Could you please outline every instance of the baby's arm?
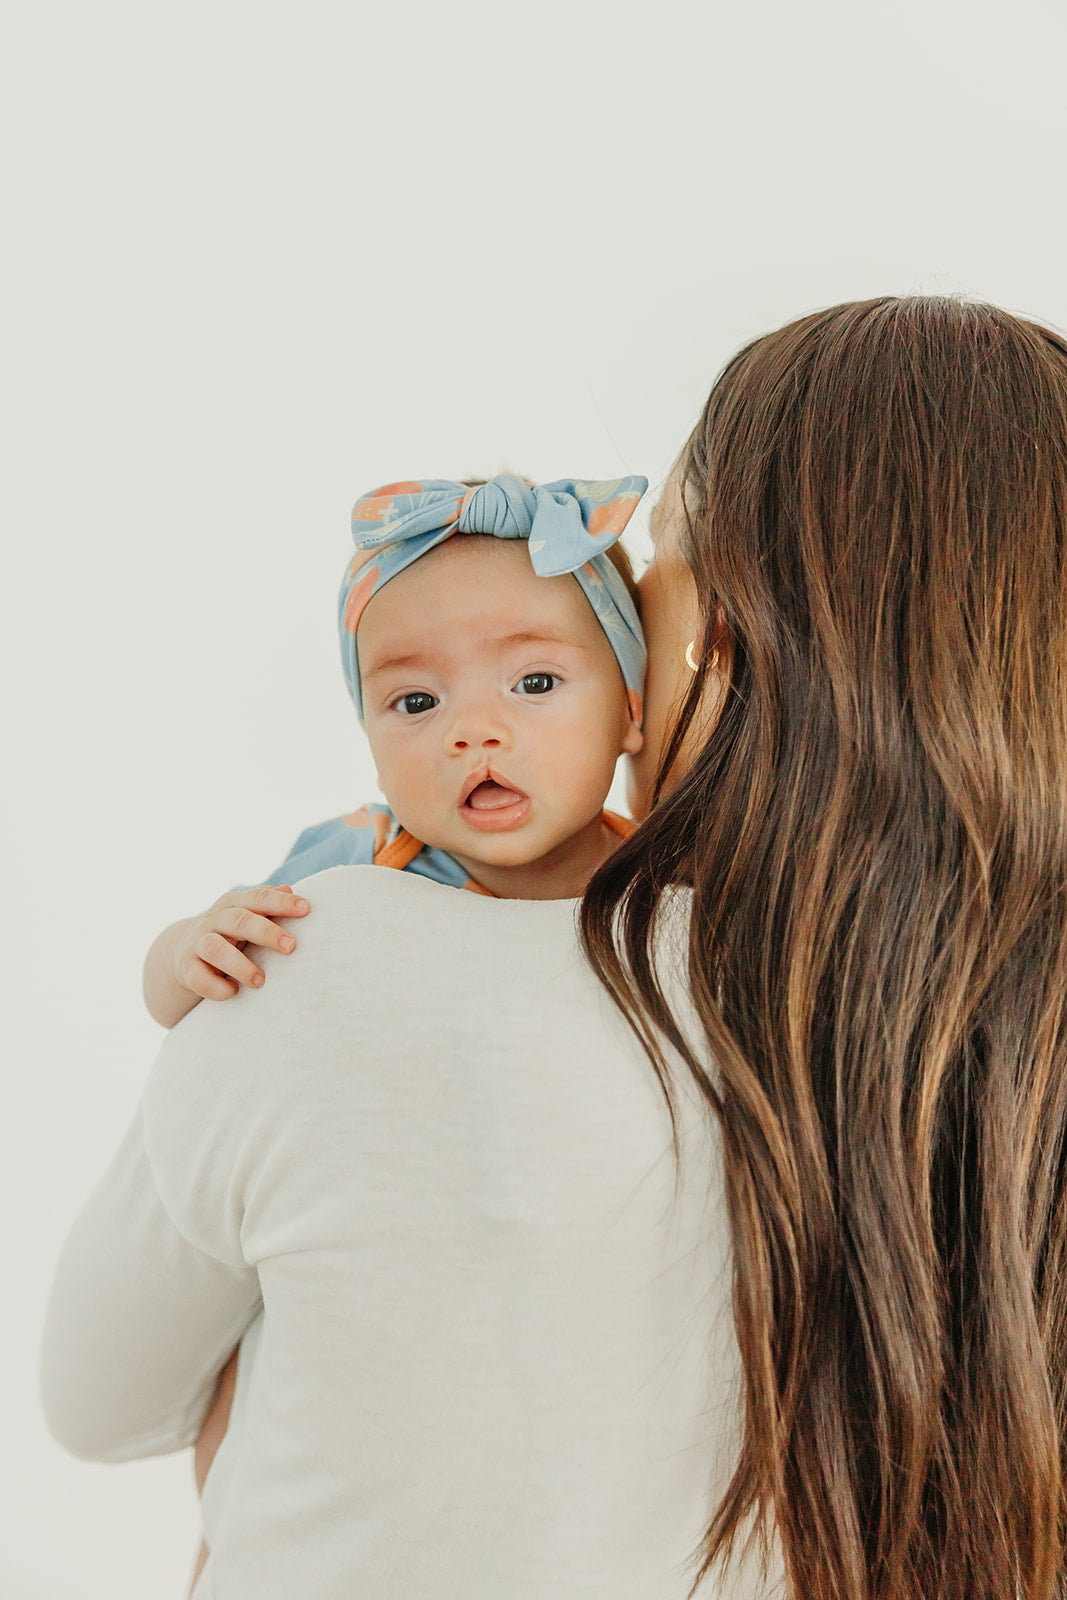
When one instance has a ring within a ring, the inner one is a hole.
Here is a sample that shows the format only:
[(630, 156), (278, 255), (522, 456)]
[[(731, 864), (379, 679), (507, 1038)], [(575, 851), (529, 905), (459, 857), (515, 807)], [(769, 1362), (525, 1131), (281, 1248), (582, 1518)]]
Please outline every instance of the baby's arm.
[(296, 946), (293, 936), (270, 919), (307, 915), (308, 900), (295, 896), (289, 884), (230, 891), (219, 898), (204, 914), (171, 924), (156, 938), (146, 957), (143, 979), (144, 998), (151, 1016), (164, 1027), (171, 1028), (204, 998), (224, 1000), (235, 994), (242, 983), (255, 988), (264, 982), (264, 973), (244, 952), (247, 943), (288, 953)]

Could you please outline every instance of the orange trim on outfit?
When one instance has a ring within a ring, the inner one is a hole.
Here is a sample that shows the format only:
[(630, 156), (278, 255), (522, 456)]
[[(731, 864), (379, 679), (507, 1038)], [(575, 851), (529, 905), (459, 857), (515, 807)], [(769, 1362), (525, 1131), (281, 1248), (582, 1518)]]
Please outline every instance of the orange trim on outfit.
[(603, 820), (610, 829), (624, 839), (628, 838), (635, 832), (637, 824), (633, 819), (605, 810), (603, 812)]
[[(377, 850), (373, 858), (373, 865), (401, 870), (408, 866), (424, 847), (424, 843), (418, 840), (407, 829), (402, 829), (392, 842)], [(632, 819), (606, 810), (602, 811), (602, 819), (607, 827), (622, 838), (627, 838), (634, 832), (637, 825)], [(491, 891), (479, 884), (472, 878), (468, 878), (461, 888), (492, 898), (497, 898)]]
[(401, 869), (409, 865), (424, 847), (423, 842), (418, 840), (406, 829), (402, 829), (392, 842), (377, 850), (373, 858), (373, 865)]

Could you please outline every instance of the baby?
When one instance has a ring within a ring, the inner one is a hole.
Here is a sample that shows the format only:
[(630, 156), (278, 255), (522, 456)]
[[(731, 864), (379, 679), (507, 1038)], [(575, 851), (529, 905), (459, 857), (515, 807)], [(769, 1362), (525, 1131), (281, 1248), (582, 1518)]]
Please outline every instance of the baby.
[(358, 501), (351, 516), (356, 551), (341, 586), (340, 627), (345, 679), (368, 737), (387, 805), (373, 804), (303, 832), (283, 865), (257, 888), (228, 892), (203, 914), (172, 925), (153, 943), (144, 968), (145, 999), (155, 1019), (170, 1027), (204, 998), (222, 999), (265, 980), (246, 945), (291, 952), (296, 940), (274, 920), (305, 916), (310, 906), (290, 885), (329, 867), (363, 863), (412, 872), (457, 888), (508, 898), (562, 898), (580, 896), (589, 878), (633, 824), (603, 810), (618, 756), (639, 751), (645, 651), (628, 561), (617, 541), (648, 483), (640, 476), (605, 482), (566, 480), (538, 486), (505, 474), (481, 485), (435, 480), (389, 484)]

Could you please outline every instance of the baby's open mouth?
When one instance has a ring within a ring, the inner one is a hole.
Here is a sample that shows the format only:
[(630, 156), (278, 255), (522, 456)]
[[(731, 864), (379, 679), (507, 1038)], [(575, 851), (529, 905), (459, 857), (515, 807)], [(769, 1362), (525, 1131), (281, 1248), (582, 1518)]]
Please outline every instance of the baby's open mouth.
[(531, 803), (529, 796), (513, 786), (505, 775), (484, 769), (485, 775), (472, 774), (464, 785), (458, 809), (461, 816), (470, 826), (481, 832), (498, 832), (521, 826), (530, 815)]
[(477, 785), (466, 798), (465, 804), (476, 810), (493, 810), (515, 804), (526, 798), (521, 792), (502, 785), (492, 779), (486, 779)]

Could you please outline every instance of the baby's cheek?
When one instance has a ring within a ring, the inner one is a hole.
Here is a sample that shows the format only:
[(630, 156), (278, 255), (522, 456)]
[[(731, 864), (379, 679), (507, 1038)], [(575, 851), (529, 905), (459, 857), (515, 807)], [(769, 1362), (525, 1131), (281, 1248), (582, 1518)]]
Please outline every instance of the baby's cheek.
[(368, 739), (378, 779), (379, 786), (389, 802), (395, 809), (394, 796), (405, 788), (405, 764), (402, 754), (387, 735), (378, 730), (373, 733), (368, 728)]
[(376, 757), (376, 767), (379, 784), (389, 803), (395, 811), (411, 798), (412, 785), (410, 775), (409, 764), (387, 753)]
[(601, 715), (598, 719), (577, 727), (572, 726), (560, 731), (559, 737), (553, 741), (552, 752), (553, 781), (564, 804), (581, 809), (590, 797), (598, 799), (610, 784), (614, 771), (616, 752)]
[(379, 784), (391, 808), (405, 826), (418, 836), (424, 824), (431, 825), (439, 807), (439, 785), (431, 763), (414, 751), (394, 749), (383, 753), (378, 765)]

